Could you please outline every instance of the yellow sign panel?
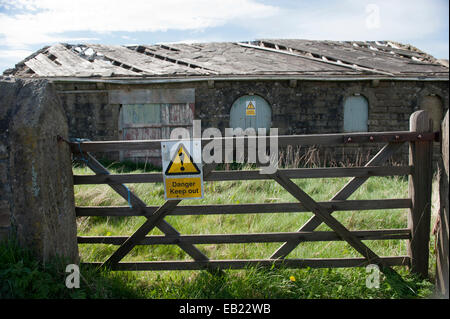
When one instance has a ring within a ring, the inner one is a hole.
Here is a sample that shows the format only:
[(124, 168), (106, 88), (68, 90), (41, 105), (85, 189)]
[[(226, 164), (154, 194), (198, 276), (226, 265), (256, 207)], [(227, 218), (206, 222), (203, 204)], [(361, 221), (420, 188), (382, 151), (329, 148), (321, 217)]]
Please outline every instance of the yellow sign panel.
[(187, 151), (183, 144), (180, 143), (177, 151), (174, 155), (172, 159), (165, 172), (165, 176), (178, 175), (185, 175), (200, 174), (200, 170), (192, 159), (191, 155)]
[(185, 198), (202, 198), (202, 182), (201, 177), (191, 177), (189, 178), (167, 178), (165, 181), (165, 186), (166, 196), (168, 199)]
[(256, 115), (255, 102), (253, 101), (249, 101), (248, 103), (247, 101), (246, 114), (247, 115)]
[(201, 152), (201, 143), (198, 141), (166, 141), (161, 143), (162, 160), (165, 197), (166, 200), (198, 199), (203, 198), (203, 184)]

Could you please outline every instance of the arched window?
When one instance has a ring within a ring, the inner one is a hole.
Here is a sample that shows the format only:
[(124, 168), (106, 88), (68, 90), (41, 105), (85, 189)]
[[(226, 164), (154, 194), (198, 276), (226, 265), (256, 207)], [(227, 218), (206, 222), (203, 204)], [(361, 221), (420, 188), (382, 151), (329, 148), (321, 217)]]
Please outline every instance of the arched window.
[(241, 128), (244, 130), (248, 128), (254, 128), (256, 132), (258, 128), (263, 128), (270, 129), (271, 125), (271, 108), (266, 100), (259, 96), (255, 95), (246, 95), (238, 98), (233, 104), (230, 111), (230, 127), (234, 129), (237, 128)]
[(365, 97), (359, 95), (357, 96), (351, 96), (346, 98), (344, 104), (344, 117), (343, 128), (344, 132), (364, 132), (368, 131), (368, 102)]
[(427, 111), (429, 115), (433, 122), (433, 131), (440, 131), (441, 125), (441, 123), (443, 119), (443, 109), (442, 102), (440, 98), (434, 95), (427, 95), (429, 96), (425, 96), (422, 102), (421, 109)]

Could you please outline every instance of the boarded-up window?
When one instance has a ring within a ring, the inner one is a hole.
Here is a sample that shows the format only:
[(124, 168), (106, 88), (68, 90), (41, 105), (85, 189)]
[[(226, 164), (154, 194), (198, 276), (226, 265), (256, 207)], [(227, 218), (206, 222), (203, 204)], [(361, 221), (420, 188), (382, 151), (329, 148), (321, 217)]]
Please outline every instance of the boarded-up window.
[(351, 96), (345, 99), (344, 106), (344, 121), (343, 126), (344, 132), (364, 132), (368, 131), (368, 103), (366, 99), (362, 96)]
[[(178, 128), (184, 128), (189, 131), (192, 137), (192, 128), (194, 115), (195, 97), (195, 88), (174, 89), (156, 88), (154, 89), (135, 89), (131, 90), (119, 89), (109, 91), (109, 105), (122, 105), (119, 117), (119, 137), (124, 140), (140, 140), (169, 139), (172, 131)], [(149, 161), (154, 164), (161, 165), (161, 157), (160, 150), (156, 149), (152, 150), (144, 150), (122, 151), (120, 156), (120, 160), (129, 159), (133, 159), (137, 161), (145, 162)]]
[[(169, 139), (172, 130), (179, 127), (185, 128), (192, 134), (193, 113), (194, 107), (194, 103), (148, 103), (146, 104), (123, 104), (121, 110), (119, 124), (120, 133), (123, 140), (142, 140)], [(160, 154), (160, 150), (134, 150), (130, 151), (125, 151), (121, 152), (121, 160), (134, 158), (132, 159), (143, 162), (149, 160), (155, 164), (159, 164)], [(148, 158), (158, 159), (156, 161)]]
[(125, 104), (122, 109), (123, 123), (134, 124), (136, 125), (143, 124), (161, 123), (160, 104)]
[(441, 123), (443, 119), (443, 108), (441, 99), (439, 97), (430, 95), (431, 96), (425, 96), (422, 102), (421, 109), (427, 111), (430, 117), (433, 121), (433, 131), (440, 131)]

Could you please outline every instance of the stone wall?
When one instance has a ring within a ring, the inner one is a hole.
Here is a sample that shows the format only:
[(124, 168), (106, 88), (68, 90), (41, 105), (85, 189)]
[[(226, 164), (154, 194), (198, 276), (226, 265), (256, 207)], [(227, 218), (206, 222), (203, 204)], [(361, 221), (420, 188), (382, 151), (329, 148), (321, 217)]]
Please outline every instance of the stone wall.
[[(203, 82), (141, 85), (121, 85), (88, 83), (57, 83), (60, 94), (68, 119), (71, 137), (87, 138), (95, 140), (110, 140), (119, 139), (118, 126), (119, 105), (108, 104), (108, 89), (125, 89), (123, 90), (162, 88), (195, 88), (195, 119), (202, 119), (202, 128), (217, 127), (223, 132), (229, 125), (229, 117), (232, 104), (240, 96), (250, 94), (258, 94), (268, 101), (272, 108), (272, 127), (277, 127), (281, 135), (297, 134), (338, 133), (343, 131), (343, 106), (345, 98), (356, 93), (365, 97), (369, 104), (369, 114), (368, 127), (369, 131), (386, 131), (409, 130), (409, 116), (415, 111), (420, 109), (423, 98), (430, 94), (434, 94), (442, 100), (444, 113), (448, 108), (449, 93), (448, 82), (418, 81), (259, 81), (216, 81), (212, 83)], [(334, 157), (341, 161), (344, 155), (355, 154), (365, 158), (372, 155), (380, 146), (373, 146), (348, 145), (344, 147), (326, 148), (319, 149), (321, 156)], [(398, 160), (406, 160), (408, 149), (405, 145)], [(436, 142), (436, 155), (440, 147)]]
[(436, 94), (441, 96), (445, 104), (443, 109), (448, 109), (448, 83), (441, 82), (389, 81), (380, 81), (377, 85), (370, 81), (298, 81), (296, 87), (291, 87), (288, 81), (267, 81), (263, 82), (243, 81), (241, 82), (217, 82), (214, 88), (199, 87), (196, 91), (196, 118), (202, 119), (206, 126), (213, 126), (221, 128), (227, 127), (232, 103), (240, 96), (250, 93), (258, 94), (265, 98), (272, 107), (273, 117), (272, 115), (273, 127), (280, 128), (280, 134), (300, 134), (335, 133), (343, 131), (343, 103), (345, 98), (354, 94), (358, 93), (367, 98), (369, 105), (369, 131), (407, 130), (409, 126), (409, 115), (420, 108), (421, 99), (427, 94)]
[(71, 137), (87, 138), (92, 139), (96, 138), (102, 140), (114, 140), (118, 138), (118, 123), (119, 109), (118, 105), (108, 105), (108, 94), (101, 91), (100, 93), (72, 94), (61, 95), (61, 99), (67, 115), (67, 119), (69, 127), (69, 133)]
[(57, 135), (68, 138), (68, 128), (63, 109), (53, 86), (44, 80), (14, 80), (0, 79), (0, 238), (15, 237), (21, 245), (28, 247), (44, 262), (50, 257), (55, 255), (64, 256), (75, 263), (78, 259), (72, 171), (70, 150), (64, 142), (58, 142)]
[[(272, 107), (272, 126), (279, 128), (279, 134), (285, 135), (298, 134), (319, 134), (343, 132), (343, 106), (345, 98), (356, 93), (365, 97), (368, 101), (369, 106), (368, 123), (368, 132), (409, 130), (409, 118), (412, 113), (421, 108), (422, 99), (429, 94), (434, 94), (442, 99), (444, 111), (448, 109), (449, 92), (448, 83), (442, 82), (391, 81), (381, 81), (377, 82), (369, 81), (298, 81), (295, 87), (291, 87), (289, 81), (259, 82), (217, 82), (214, 88), (207, 88), (203, 87), (196, 90), (196, 118), (202, 119), (202, 127), (218, 127), (223, 130), (228, 125), (230, 110), (235, 99), (250, 92), (264, 97)], [(382, 145), (371, 146), (358, 144), (337, 147), (317, 148), (318, 157), (325, 158), (327, 161), (349, 163), (363, 162), (377, 151)], [(394, 157), (394, 161), (407, 163), (408, 148), (406, 144), (399, 153)], [(439, 144), (435, 143), (435, 157), (439, 157)]]

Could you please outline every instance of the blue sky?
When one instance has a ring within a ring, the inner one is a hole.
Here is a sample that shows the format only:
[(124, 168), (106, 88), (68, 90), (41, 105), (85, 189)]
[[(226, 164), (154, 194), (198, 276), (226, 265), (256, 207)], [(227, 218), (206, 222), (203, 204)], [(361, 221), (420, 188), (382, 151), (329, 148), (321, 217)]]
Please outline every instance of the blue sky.
[(449, 59), (449, 0), (344, 0), (334, 1), (318, 0), (314, 1), (258, 0), (126, 0), (0, 0), (0, 73), (44, 46), (59, 42), (73, 43), (132, 44), (148, 44), (172, 42), (244, 41), (265, 38), (285, 38), (333, 40), (391, 40), (410, 44), (438, 58)]

